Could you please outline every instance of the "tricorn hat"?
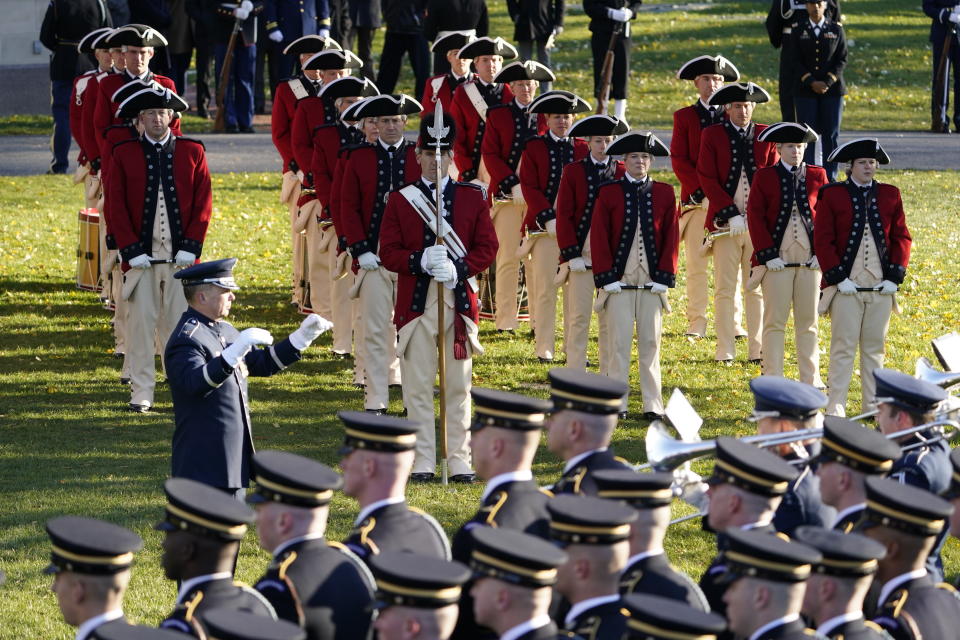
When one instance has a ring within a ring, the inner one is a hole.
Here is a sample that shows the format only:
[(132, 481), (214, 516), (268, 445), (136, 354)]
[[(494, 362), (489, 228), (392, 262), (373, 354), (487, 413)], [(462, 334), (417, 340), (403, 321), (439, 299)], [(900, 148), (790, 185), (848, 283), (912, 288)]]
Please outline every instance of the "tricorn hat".
[(331, 49), (327, 49), (316, 53), (303, 65), (303, 70), (324, 70), (347, 69), (357, 69), (362, 68), (363, 64), (359, 57), (349, 50)]
[(431, 47), (431, 51), (445, 53), (451, 50), (459, 50), (476, 39), (475, 30), (467, 30), (465, 31), (457, 31), (451, 32), (435, 41)]
[(142, 111), (146, 109), (170, 109), (177, 113), (188, 110), (189, 106), (180, 96), (168, 89), (145, 88), (130, 96), (119, 105), (116, 114), (116, 118), (134, 118)]
[(531, 102), (527, 109), (531, 113), (558, 114), (574, 114), (592, 110), (590, 104), (576, 94), (567, 91), (557, 90), (553, 90), (543, 94)]
[(770, 126), (760, 133), (757, 139), (764, 142), (779, 143), (814, 143), (819, 139), (819, 135), (808, 124), (800, 124), (792, 122), (780, 122)]
[(518, 53), (516, 48), (501, 37), (492, 38), (488, 37), (481, 37), (463, 46), (458, 53), (458, 57), (462, 59), (474, 59), (483, 55), (498, 55), (506, 59), (513, 59), (518, 57)]
[(112, 35), (109, 43), (112, 47), (123, 46), (152, 47), (159, 47), (168, 45), (166, 38), (157, 30), (147, 25), (139, 24), (128, 24), (116, 30)]
[(97, 48), (105, 48), (102, 46), (98, 47), (97, 44), (105, 35), (112, 33), (113, 29), (109, 27), (103, 27), (91, 31), (81, 39), (77, 46), (78, 53), (92, 53)]
[(882, 148), (877, 140), (872, 138), (860, 138), (848, 142), (836, 148), (827, 159), (828, 162), (852, 162), (859, 158), (872, 158), (877, 160), (879, 164), (889, 164), (890, 158)]
[(676, 77), (682, 80), (695, 80), (699, 75), (710, 74), (722, 75), (727, 82), (736, 82), (740, 77), (739, 71), (731, 61), (720, 54), (713, 56), (703, 55), (692, 59), (686, 62), (677, 72)]
[(709, 104), (713, 106), (720, 106), (736, 102), (750, 102), (761, 103), (770, 101), (770, 95), (762, 88), (752, 82), (745, 83), (732, 83), (724, 85), (713, 94), (709, 99)]
[(382, 94), (367, 98), (358, 105), (351, 115), (351, 119), (357, 119), (371, 117), (419, 114), (423, 109), (422, 105), (414, 98), (405, 94)]
[(547, 81), (551, 82), (557, 80), (555, 75), (547, 66), (535, 61), (530, 60), (526, 61), (516, 61), (506, 65), (494, 79), (493, 82), (498, 83), (507, 83), (520, 80), (534, 80), (543, 82)]
[(380, 93), (375, 84), (370, 80), (366, 78), (362, 78), (347, 76), (333, 81), (323, 86), (319, 93), (319, 97), (332, 100), (344, 97), (366, 97), (379, 95)]
[(584, 118), (576, 122), (569, 131), (569, 135), (575, 137), (604, 136), (616, 136), (626, 133), (629, 129), (627, 122), (606, 114), (596, 114)]
[(669, 149), (656, 135), (649, 131), (645, 132), (631, 131), (621, 136), (607, 147), (605, 151), (606, 155), (624, 155), (630, 153), (639, 152), (648, 153), (654, 156), (661, 157), (668, 157), (670, 154)]
[(342, 50), (342, 46), (334, 39), (313, 34), (308, 34), (296, 39), (284, 48), (283, 55), (298, 55), (308, 53), (317, 53), (326, 50)]

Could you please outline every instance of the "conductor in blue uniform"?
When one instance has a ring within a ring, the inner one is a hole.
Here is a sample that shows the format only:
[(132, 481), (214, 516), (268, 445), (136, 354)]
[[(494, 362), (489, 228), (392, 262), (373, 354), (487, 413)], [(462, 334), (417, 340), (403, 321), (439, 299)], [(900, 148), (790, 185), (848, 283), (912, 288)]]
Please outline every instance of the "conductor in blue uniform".
[(181, 280), (188, 306), (166, 345), (165, 362), (174, 405), (175, 427), (172, 443), (172, 476), (188, 478), (228, 492), (242, 499), (249, 482), (251, 458), (254, 452), (247, 380), (248, 376), (272, 376), (300, 359), (302, 350), (333, 324), (317, 315), (310, 314), (289, 337), (275, 344), (269, 332), (258, 327), (239, 331), (226, 321), (238, 287), (232, 275), (235, 257), (198, 264), (175, 273), (175, 277)]

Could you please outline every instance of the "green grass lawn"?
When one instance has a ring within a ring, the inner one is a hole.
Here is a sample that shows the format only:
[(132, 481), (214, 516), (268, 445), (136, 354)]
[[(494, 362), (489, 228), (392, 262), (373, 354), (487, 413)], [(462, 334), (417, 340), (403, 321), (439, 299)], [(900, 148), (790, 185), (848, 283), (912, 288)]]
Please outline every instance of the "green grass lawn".
[[(39, 574), (50, 553), (43, 526), (48, 517), (70, 513), (104, 518), (136, 529), (147, 542), (135, 568), (126, 610), (137, 621), (155, 625), (171, 607), (176, 591), (159, 570), (160, 534), (150, 529), (163, 510), (162, 483), (168, 472), (173, 417), (167, 387), (159, 385), (156, 411), (140, 417), (124, 412), (129, 392), (118, 383), (119, 362), (111, 357), (110, 319), (91, 293), (74, 289), (77, 210), (82, 204), (80, 191), (61, 175), (0, 179), (0, 205), (8, 216), (0, 243), (0, 411), (0, 495), (5, 496), (0, 518), (0, 567), (7, 575), (0, 618), (5, 637), (72, 638), (72, 632), (60, 619), (48, 577)], [(284, 337), (302, 318), (287, 305), (289, 273), (287, 211), (277, 203), (278, 182), (275, 174), (215, 175), (214, 215), (203, 258), (240, 257), (236, 276), (242, 287), (230, 320), (239, 327), (260, 326)], [(960, 296), (954, 249), (960, 242), (955, 213), (960, 205), (960, 186), (955, 173), (895, 172), (882, 177), (902, 188), (915, 248), (901, 303), (905, 313), (893, 319), (889, 337), (888, 365), (911, 373), (916, 357), (930, 354), (929, 339), (956, 328)], [(256, 446), (293, 451), (334, 465), (342, 432), (335, 411), (362, 408), (361, 392), (352, 389), (349, 363), (328, 357), (329, 337), (324, 337), (288, 373), (250, 383)], [(712, 339), (691, 343), (683, 337), (683, 277), (670, 295), (675, 312), (664, 321), (663, 378), (665, 396), (679, 386), (705, 418), (702, 436), (751, 433), (753, 427), (742, 419), (752, 407), (747, 383), (760, 369), (741, 360), (731, 368), (714, 365)], [(491, 323), (483, 323), (480, 336), (488, 352), (475, 360), (475, 384), (546, 397), (546, 366), (538, 364), (525, 327), (513, 339), (494, 333)], [(482, 487), (430, 485), (410, 489), (410, 502), (434, 514), (451, 535), (473, 512)], [(668, 550), (680, 567), (697, 578), (713, 553), (713, 543), (696, 521), (675, 527), (668, 537)], [(644, 461), (643, 427), (630, 419), (616, 431), (616, 450), (631, 461)], [(250, 533), (239, 561), (239, 579), (255, 581), (269, 560)], [(353, 500), (339, 496), (333, 503), (329, 536), (338, 540), (348, 532), (357, 509)], [(542, 485), (559, 476), (560, 461), (543, 449), (534, 469)], [(952, 539), (946, 550), (948, 576), (960, 572), (960, 550)], [(821, 334), (822, 370), (826, 376), (829, 327), (825, 322)], [(634, 416), (642, 411), (637, 393), (629, 405)], [(391, 410), (400, 409), (399, 392), (394, 392)], [(697, 471), (709, 474), (709, 463), (698, 463)], [(787, 375), (796, 375), (795, 361), (790, 360)], [(860, 397), (855, 375), (851, 398)], [(688, 505), (677, 505), (677, 514), (690, 512)], [(673, 182), (673, 176), (661, 172), (657, 177)]]
[[(641, 13), (634, 22), (628, 119), (635, 128), (671, 128), (673, 111), (696, 98), (691, 82), (675, 80), (675, 72), (687, 60), (698, 55), (721, 53), (734, 61), (745, 79), (756, 82), (773, 94), (774, 102), (758, 109), (757, 121), (772, 122), (779, 120), (779, 109), (776, 105), (776, 86), (779, 52), (771, 47), (763, 24), (770, 2), (754, 0), (728, 1), (703, 1), (674, 0), (677, 10)], [(842, 130), (928, 130), (931, 54), (928, 38), (930, 20), (920, 11), (920, 2), (906, 3), (895, 0), (845, 0), (842, 4), (849, 51), (846, 79), (848, 87)], [(589, 22), (579, 5), (568, 4), (565, 28), (552, 55), (558, 78), (555, 88), (571, 90), (591, 100), (593, 90)], [(0, 134), (48, 133), (52, 125), (49, 115), (0, 117)], [(491, 33), (512, 40), (513, 29), (503, 0), (489, 0)], [(184, 123), (185, 133), (209, 132), (212, 122), (188, 116)], [(406, 62), (397, 90), (413, 91), (413, 77)], [(384, 32), (380, 29), (373, 45), (375, 64), (381, 50)]]

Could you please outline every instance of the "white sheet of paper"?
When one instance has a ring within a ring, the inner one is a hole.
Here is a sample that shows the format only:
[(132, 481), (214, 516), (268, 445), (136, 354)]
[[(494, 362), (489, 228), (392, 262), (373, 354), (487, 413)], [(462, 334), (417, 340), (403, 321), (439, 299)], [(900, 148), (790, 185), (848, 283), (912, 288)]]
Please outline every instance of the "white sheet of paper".
[(682, 440), (686, 442), (695, 442), (700, 440), (699, 433), (703, 420), (678, 388), (675, 388), (665, 409), (665, 413), (670, 422), (678, 432)]

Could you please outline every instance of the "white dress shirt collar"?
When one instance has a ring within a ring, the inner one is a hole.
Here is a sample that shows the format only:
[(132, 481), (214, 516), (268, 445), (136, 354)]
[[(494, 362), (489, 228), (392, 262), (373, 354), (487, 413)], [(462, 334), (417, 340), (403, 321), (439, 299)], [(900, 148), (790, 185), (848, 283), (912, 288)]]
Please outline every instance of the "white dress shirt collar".
[(403, 495), (391, 497), (376, 501), (368, 505), (360, 511), (355, 521), (355, 525), (359, 525), (364, 520), (374, 511), (383, 507), (404, 502), (405, 499)]
[(515, 640), (520, 637), (529, 632), (549, 625), (551, 621), (549, 615), (543, 614), (510, 629), (500, 635), (499, 640)]
[(386, 143), (382, 138), (378, 138), (379, 143), (385, 151), (389, 149), (392, 145), (398, 152), (406, 140), (402, 137), (398, 142), (391, 144)]
[(761, 637), (763, 633), (779, 626), (791, 623), (795, 620), (799, 619), (799, 613), (794, 613), (771, 621), (757, 629), (750, 635), (748, 640), (756, 640)]
[(628, 173), (625, 173), (624, 176), (628, 182), (633, 183), (646, 183), (649, 179), (649, 174), (642, 179), (637, 179), (633, 177)]
[(608, 450), (604, 447), (584, 452), (571, 458), (565, 463), (563, 473), (566, 473), (577, 466), (580, 462), (595, 453), (599, 453)]
[(882, 587), (878, 599), (878, 605), (882, 605), (893, 591), (902, 584), (909, 581), (921, 578), (927, 575), (927, 571), (924, 567), (910, 572), (898, 575), (885, 583)]
[(564, 137), (562, 138), (555, 135), (552, 131), (548, 131), (549, 136), (556, 142), (568, 142), (569, 140), (569, 135), (568, 137)]
[(144, 133), (144, 138), (152, 145), (160, 144), (162, 145), (166, 145), (170, 138), (172, 134), (168, 128), (166, 135), (160, 140), (155, 140), (150, 136), (146, 133)]
[[(441, 181), (441, 192), (443, 192), (446, 188), (450, 179), (449, 176), (444, 176)], [(431, 188), (434, 182), (423, 176), (421, 176), (422, 182), (429, 188)]]
[(848, 507), (837, 513), (834, 523), (839, 522), (847, 516), (862, 510), (866, 508), (866, 503), (858, 503)]
[(826, 16), (822, 16), (819, 22), (814, 22), (808, 18), (812, 27), (822, 30), (824, 29), (826, 21)]
[(863, 618), (863, 613), (860, 611), (853, 611), (828, 619), (816, 628), (817, 633), (826, 636), (834, 629), (841, 625)]
[(226, 571), (209, 574), (200, 575), (182, 582), (178, 594), (176, 604), (182, 604), (185, 597), (194, 587), (205, 582), (232, 578), (232, 574)]
[(861, 183), (855, 179), (851, 176), (850, 175), (850, 180), (853, 184), (857, 186), (857, 187), (864, 188), (872, 186), (873, 182), (872, 179), (870, 182), (866, 183)]
[(783, 166), (788, 172), (793, 173), (794, 173), (796, 168), (798, 171), (798, 169), (803, 166), (803, 165), (802, 161), (801, 164), (797, 167), (795, 167), (785, 162), (781, 159), (780, 162)]
[(663, 548), (659, 548), (652, 550), (639, 553), (632, 556), (627, 560), (626, 567), (628, 568), (637, 563), (650, 557), (661, 555), (665, 553)]
[(123, 611), (120, 609), (115, 609), (88, 619), (79, 626), (76, 631), (75, 640), (84, 640), (93, 633), (96, 628), (106, 623), (123, 617)]
[(523, 481), (528, 481), (533, 479), (532, 470), (525, 469), (498, 474), (489, 480), (481, 496), (481, 502), (485, 501), (500, 485), (510, 482)]
[(311, 540), (324, 538), (324, 533), (311, 533), (304, 535), (295, 537), (287, 540), (282, 543), (273, 550), (273, 557), (276, 558), (288, 548), (301, 542)]
[(600, 596), (584, 600), (572, 605), (565, 617), (565, 625), (568, 629), (572, 624), (583, 612), (595, 607), (609, 603), (618, 601), (620, 598), (619, 594), (611, 594), (613, 595)]

